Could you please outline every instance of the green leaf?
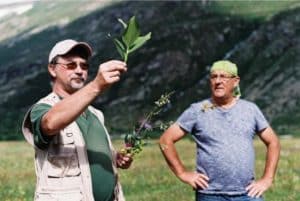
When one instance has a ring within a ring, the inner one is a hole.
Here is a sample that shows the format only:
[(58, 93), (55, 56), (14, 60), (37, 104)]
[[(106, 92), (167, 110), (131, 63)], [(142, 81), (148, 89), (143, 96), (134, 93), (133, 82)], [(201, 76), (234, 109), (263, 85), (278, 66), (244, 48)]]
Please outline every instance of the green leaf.
[(151, 33), (150, 31), (147, 35), (139, 37), (135, 40), (132, 46), (130, 47), (129, 52), (130, 53), (138, 49), (139, 48), (146, 42), (150, 39), (151, 39)]
[(139, 36), (140, 35), (140, 31), (137, 23), (135, 19), (135, 16), (134, 16), (130, 18), (128, 25), (126, 28), (124, 33), (122, 37), (123, 42), (128, 46), (126, 47), (130, 47), (133, 43)]
[(125, 57), (125, 53), (126, 51), (123, 43), (117, 39), (114, 39), (114, 43), (117, 49), (117, 50), (122, 58), (123, 60)]
[(124, 30), (121, 36), (121, 40), (115, 39), (114, 38), (114, 42), (116, 46), (118, 51), (122, 58), (124, 62), (127, 62), (129, 54), (130, 53), (141, 47), (145, 42), (151, 38), (151, 32), (144, 36), (140, 36), (140, 30), (137, 22), (135, 16), (132, 16), (127, 24), (122, 19), (118, 19), (118, 20), (123, 26)]

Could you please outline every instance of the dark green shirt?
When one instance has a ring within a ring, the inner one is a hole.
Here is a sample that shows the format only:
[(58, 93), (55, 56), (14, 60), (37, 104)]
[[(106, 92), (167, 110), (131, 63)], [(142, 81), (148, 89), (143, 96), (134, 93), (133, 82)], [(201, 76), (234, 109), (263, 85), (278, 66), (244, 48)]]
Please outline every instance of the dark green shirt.
[[(93, 193), (95, 201), (113, 201), (113, 195), (116, 179), (113, 172), (112, 161), (112, 154), (110, 150), (108, 141), (103, 125), (95, 115), (87, 109), (85, 112), (85, 115), (82, 115), (76, 119), (76, 123), (77, 123), (83, 135), (85, 141), (90, 168), (92, 180), (93, 189)], [(52, 106), (45, 104), (38, 104), (32, 109), (31, 114), (31, 120), (33, 127), (34, 137), (34, 141), (36, 146), (42, 149), (46, 149), (51, 141), (52, 138), (45, 135), (41, 133), (40, 125), (42, 117)]]

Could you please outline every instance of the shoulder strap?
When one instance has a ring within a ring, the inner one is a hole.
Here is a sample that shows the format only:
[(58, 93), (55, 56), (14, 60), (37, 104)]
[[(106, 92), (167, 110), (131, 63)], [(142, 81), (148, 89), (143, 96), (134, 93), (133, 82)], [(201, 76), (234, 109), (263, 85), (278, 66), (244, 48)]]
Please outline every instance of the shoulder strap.
[(52, 106), (58, 102), (59, 102), (59, 98), (56, 94), (52, 92), (53, 93), (51, 93), (45, 97), (41, 99), (35, 104), (30, 107), (26, 113), (22, 123), (22, 132), (27, 142), (33, 146), (34, 146), (34, 142), (32, 130), (31, 126), (30, 113), (32, 109), (36, 104), (43, 103), (47, 104)]
[(31, 127), (30, 113), (32, 109), (34, 106), (34, 105), (29, 108), (29, 109), (26, 113), (22, 123), (22, 132), (24, 136), (26, 141), (33, 146), (34, 146), (34, 141), (32, 132)]

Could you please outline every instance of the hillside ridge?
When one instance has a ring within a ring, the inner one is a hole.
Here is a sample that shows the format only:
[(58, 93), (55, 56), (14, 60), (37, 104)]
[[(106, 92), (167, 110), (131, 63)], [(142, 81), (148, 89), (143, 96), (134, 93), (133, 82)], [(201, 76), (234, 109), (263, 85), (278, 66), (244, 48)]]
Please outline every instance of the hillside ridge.
[(209, 67), (214, 61), (221, 59), (229, 59), (238, 64), (240, 73), (243, 98), (253, 101), (259, 105), (266, 114), (267, 118), (280, 134), (296, 133), (300, 130), (296, 120), (300, 120), (299, 101), (299, 57), (299, 32), (300, 12), (298, 8), (290, 10), (275, 16), (268, 21), (248, 20), (237, 16), (215, 13), (199, 2), (120, 2), (95, 11), (63, 26), (52, 26), (21, 40), (17, 40), (12, 47), (5, 43), (0, 43), (0, 92), (3, 96), (0, 100), (0, 111), (3, 116), (0, 128), (2, 139), (20, 139), (20, 125), (25, 112), (33, 103), (50, 92), (49, 78), (46, 67), (48, 54), (51, 48), (57, 41), (67, 38), (71, 38), (90, 43), (94, 50), (91, 65), (90, 80), (95, 75), (98, 64), (112, 58), (120, 59), (108, 33), (114, 37), (119, 35), (122, 27), (117, 21), (118, 17), (126, 20), (135, 14), (140, 24), (143, 33), (152, 32), (152, 38), (145, 46), (129, 57), (128, 71), (118, 84), (114, 85), (96, 100), (93, 104), (105, 113), (106, 123), (111, 133), (121, 133), (133, 128), (135, 123), (145, 115), (153, 105), (154, 101), (163, 93), (175, 90), (171, 104), (160, 114), (159, 118), (165, 120), (175, 120), (180, 113), (193, 102), (209, 96), (208, 79), (207, 75)]

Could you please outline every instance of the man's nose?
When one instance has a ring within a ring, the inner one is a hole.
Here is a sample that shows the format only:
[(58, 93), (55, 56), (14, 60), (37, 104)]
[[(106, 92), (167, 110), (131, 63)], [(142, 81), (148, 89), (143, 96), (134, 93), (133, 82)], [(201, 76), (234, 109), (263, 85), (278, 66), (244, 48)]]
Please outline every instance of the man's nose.
[(83, 70), (80, 65), (77, 65), (75, 69), (75, 72), (78, 73), (83, 73)]
[(222, 83), (223, 81), (223, 79), (219, 76), (217, 76), (215, 82), (218, 83)]

